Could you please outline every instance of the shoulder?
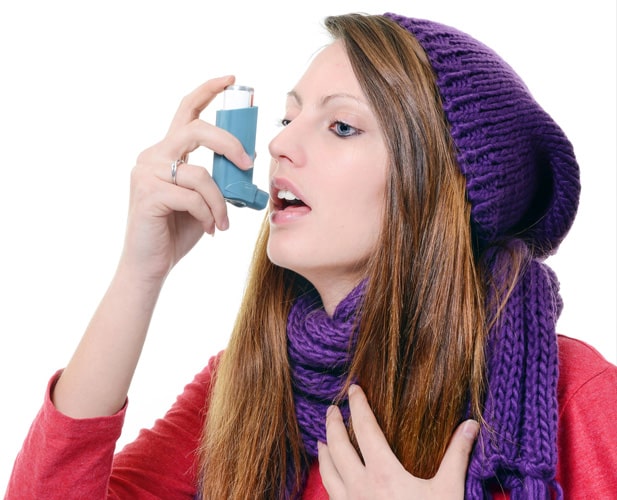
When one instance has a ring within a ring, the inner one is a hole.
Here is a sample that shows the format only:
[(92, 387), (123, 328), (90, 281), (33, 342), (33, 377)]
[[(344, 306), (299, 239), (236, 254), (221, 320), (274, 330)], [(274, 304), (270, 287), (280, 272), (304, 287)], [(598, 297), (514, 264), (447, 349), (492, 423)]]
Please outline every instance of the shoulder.
[(209, 398), (213, 386), (215, 382), (216, 374), (223, 352), (223, 350), (216, 355), (210, 358), (207, 364), (200, 372), (196, 374), (192, 381), (185, 386), (184, 390), (177, 400), (182, 406), (192, 403), (201, 409), (205, 403)]
[(560, 356), (560, 362), (576, 361), (583, 360), (589, 361), (596, 365), (601, 365), (606, 368), (608, 366), (614, 366), (604, 358), (602, 354), (589, 344), (581, 340), (577, 339), (561, 334), (558, 335), (558, 340)]
[(558, 442), (558, 480), (562, 486), (565, 498), (590, 498), (590, 492), (596, 498), (609, 498), (617, 488), (617, 478), (614, 473), (617, 468), (617, 367), (606, 360), (596, 349), (582, 341), (559, 335), (559, 349), (560, 371), (558, 389), (559, 411)]
[(217, 370), (224, 352), (225, 351), (220, 351), (217, 355), (210, 357), (206, 366), (202, 370), (202, 371), (195, 376), (194, 382), (202, 383), (211, 384), (215, 378)]
[(609, 396), (613, 399), (617, 398), (617, 367), (609, 362), (592, 346), (580, 340), (559, 334), (558, 338), (559, 350), (559, 368), (560, 372), (558, 392), (559, 401), (562, 409), (570, 403), (572, 398), (579, 396), (581, 391), (586, 392), (587, 386), (593, 386), (594, 395), (600, 397)]

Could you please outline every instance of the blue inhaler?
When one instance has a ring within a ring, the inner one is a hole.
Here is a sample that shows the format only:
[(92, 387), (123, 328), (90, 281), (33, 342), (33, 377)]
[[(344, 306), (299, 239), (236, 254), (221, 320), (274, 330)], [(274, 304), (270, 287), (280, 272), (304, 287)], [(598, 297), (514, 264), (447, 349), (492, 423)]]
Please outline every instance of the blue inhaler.
[[(223, 109), (218, 110), (216, 114), (216, 125), (230, 132), (239, 139), (247, 153), (254, 158), (258, 108), (253, 105), (253, 88), (244, 86), (232, 85), (225, 88), (223, 92)], [(225, 157), (215, 153), (214, 155), (212, 176), (227, 202), (239, 207), (248, 207), (258, 210), (265, 208), (269, 199), (269, 193), (258, 189), (253, 183), (253, 169), (243, 170), (237, 167)]]

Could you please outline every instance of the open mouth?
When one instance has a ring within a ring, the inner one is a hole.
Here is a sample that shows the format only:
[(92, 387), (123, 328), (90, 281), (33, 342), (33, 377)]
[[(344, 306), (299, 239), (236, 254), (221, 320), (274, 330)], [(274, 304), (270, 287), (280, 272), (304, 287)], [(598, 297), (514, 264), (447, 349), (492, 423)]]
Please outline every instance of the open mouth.
[(291, 191), (287, 189), (280, 189), (273, 198), (275, 208), (282, 211), (293, 208), (304, 207), (309, 207)]
[(282, 189), (277, 194), (277, 198), (278, 202), (283, 210), (289, 207), (294, 206), (305, 206), (305, 203), (301, 200), (292, 192), (288, 190)]

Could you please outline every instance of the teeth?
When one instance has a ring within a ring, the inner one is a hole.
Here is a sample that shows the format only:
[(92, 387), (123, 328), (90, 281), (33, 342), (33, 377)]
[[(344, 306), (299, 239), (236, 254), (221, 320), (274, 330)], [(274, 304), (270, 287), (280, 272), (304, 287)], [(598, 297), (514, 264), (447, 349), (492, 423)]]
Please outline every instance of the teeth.
[(288, 190), (281, 190), (277, 193), (277, 197), (280, 199), (284, 199), (288, 201), (299, 200), (296, 196), (295, 194)]

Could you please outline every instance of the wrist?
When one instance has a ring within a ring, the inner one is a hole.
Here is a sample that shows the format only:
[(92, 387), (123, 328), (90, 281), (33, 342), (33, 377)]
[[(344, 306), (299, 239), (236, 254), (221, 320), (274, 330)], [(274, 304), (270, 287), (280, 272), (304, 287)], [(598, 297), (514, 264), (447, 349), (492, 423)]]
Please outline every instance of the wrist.
[(112, 286), (115, 284), (126, 290), (131, 290), (133, 294), (139, 295), (152, 298), (156, 301), (164, 283), (168, 273), (150, 273), (145, 271), (142, 266), (135, 265), (122, 258), (118, 264), (115, 274), (112, 281)]

